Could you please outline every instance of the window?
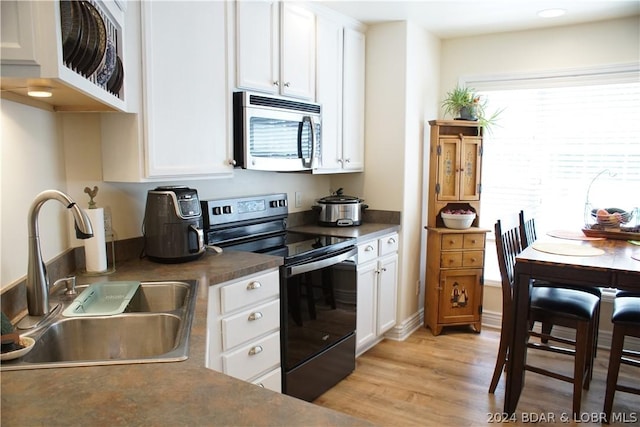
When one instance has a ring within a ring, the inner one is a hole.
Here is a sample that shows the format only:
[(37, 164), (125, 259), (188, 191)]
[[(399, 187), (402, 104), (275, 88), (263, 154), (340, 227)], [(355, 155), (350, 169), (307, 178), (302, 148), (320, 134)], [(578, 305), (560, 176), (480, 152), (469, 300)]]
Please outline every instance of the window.
[[(592, 208), (616, 207), (629, 210), (640, 207), (640, 72), (638, 66), (606, 70), (587, 70), (564, 75), (507, 78), (479, 81), (466, 81), (466, 85), (487, 96), (489, 111), (504, 107), (498, 123), (485, 136), (482, 177), (482, 205), (481, 226), (492, 229), (497, 218), (527, 209), (535, 216), (539, 235), (554, 229), (574, 230), (579, 231), (589, 218), (584, 215)], [(486, 264), (491, 265), (496, 253), (488, 247)], [(497, 268), (488, 270), (489, 279), (499, 279)], [(631, 222), (640, 224), (640, 217)]]

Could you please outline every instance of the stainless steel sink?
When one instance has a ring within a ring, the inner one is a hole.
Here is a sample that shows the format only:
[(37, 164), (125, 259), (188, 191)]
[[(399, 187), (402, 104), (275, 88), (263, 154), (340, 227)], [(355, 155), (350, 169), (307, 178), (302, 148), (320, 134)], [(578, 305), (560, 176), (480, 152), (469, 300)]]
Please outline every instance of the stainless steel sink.
[[(165, 282), (143, 282), (123, 313), (109, 316), (73, 317), (64, 317), (61, 313), (71, 301), (63, 301), (52, 295), (52, 301), (59, 301), (62, 306), (52, 317), (49, 322), (34, 330), (24, 334), (35, 339), (34, 348), (23, 357), (10, 361), (3, 361), (0, 368), (6, 370), (141, 363), (165, 362), (185, 360), (188, 356), (189, 338), (195, 307), (197, 281), (167, 281)], [(82, 291), (82, 287), (78, 287), (78, 292)]]

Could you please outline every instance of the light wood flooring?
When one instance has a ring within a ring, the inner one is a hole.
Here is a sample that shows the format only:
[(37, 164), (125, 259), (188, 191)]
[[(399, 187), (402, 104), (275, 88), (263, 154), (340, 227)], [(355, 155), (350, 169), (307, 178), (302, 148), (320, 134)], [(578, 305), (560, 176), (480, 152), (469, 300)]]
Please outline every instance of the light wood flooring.
[[(486, 328), (478, 335), (466, 327), (445, 329), (437, 338), (429, 330), (422, 327), (403, 342), (385, 340), (358, 358), (355, 372), (313, 402), (316, 404), (361, 418), (383, 426), (476, 426), (497, 424), (504, 420), (499, 416), (503, 409), (504, 395), (504, 372), (495, 394), (487, 393), (493, 371), (499, 340), (499, 331)], [(575, 422), (571, 414), (572, 384), (533, 373), (527, 372), (515, 419), (509, 425), (531, 425), (535, 421), (540, 425), (572, 425), (576, 426), (601, 425), (599, 418), (603, 406), (609, 351), (599, 349), (590, 389), (583, 392), (581, 418)], [(616, 392), (613, 410), (621, 419), (611, 426), (640, 426), (640, 395)], [(528, 363), (545, 364), (568, 374), (572, 373), (572, 358), (529, 350)], [(640, 370), (629, 366), (621, 366), (620, 380), (632, 385), (640, 385)], [(568, 421), (560, 418), (564, 416), (569, 417)], [(544, 424), (540, 421), (556, 421)]]

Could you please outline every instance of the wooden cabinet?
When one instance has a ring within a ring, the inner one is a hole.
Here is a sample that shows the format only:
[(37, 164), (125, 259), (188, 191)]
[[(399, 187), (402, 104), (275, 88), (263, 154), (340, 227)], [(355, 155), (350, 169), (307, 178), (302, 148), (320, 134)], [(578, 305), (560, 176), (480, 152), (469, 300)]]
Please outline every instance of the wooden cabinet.
[(398, 234), (394, 233), (374, 240), (358, 244), (357, 322), (356, 335), (356, 356), (361, 354), (383, 339), (384, 334), (396, 324), (396, 314), (398, 275)]
[(430, 121), (430, 144), (428, 214), (427, 222), (428, 226), (445, 226), (439, 214), (444, 207), (448, 205), (453, 208), (460, 207), (469, 207), (478, 214), (473, 225), (479, 224), (480, 207), (482, 148), (482, 128), (478, 127), (477, 122), (467, 121)]
[(466, 230), (456, 230), (444, 228), (428, 228), (427, 243), (427, 263), (425, 302), (425, 325), (431, 329), (434, 335), (440, 334), (444, 326), (471, 324), (476, 332), (480, 332), (482, 308), (485, 234), (488, 230), (474, 228)]
[[(480, 209), (482, 151), (482, 129), (474, 121), (430, 121), (430, 140), (429, 181), (427, 217), (427, 255), (425, 281), (425, 325), (431, 329), (434, 335), (440, 334), (444, 326), (471, 324), (476, 332), (481, 331), (485, 243), (487, 230), (478, 228)], [(439, 213), (446, 209), (467, 209), (476, 212), (476, 217), (470, 229), (460, 230), (446, 228)]]
[(322, 146), (318, 167), (312, 171), (316, 174), (331, 173), (360, 172), (364, 170), (364, 89), (365, 67), (365, 35), (360, 31), (346, 26), (336, 19), (317, 14), (317, 41), (316, 100), (323, 105)]
[(279, 270), (273, 269), (233, 281), (211, 286), (208, 295), (207, 328), (207, 346), (206, 367), (278, 392), (281, 390)]
[[(2, 97), (18, 102), (36, 106), (45, 106), (56, 111), (130, 111), (127, 102), (127, 81), (116, 94), (109, 92), (105, 83), (98, 83), (97, 75), (102, 69), (101, 65), (92, 73), (85, 76), (64, 60), (63, 49), (60, 1), (18, 1), (4, 0), (0, 3), (2, 20), (0, 41), (2, 77)], [(113, 41), (118, 55), (122, 62), (125, 74), (128, 73), (128, 63), (124, 43), (128, 37), (124, 23), (127, 4), (123, 2), (103, 1), (94, 0), (90, 2), (93, 10), (105, 24), (105, 38)], [(27, 96), (28, 86), (43, 86), (51, 88), (52, 96), (48, 98), (32, 98)], [(84, 66), (84, 71), (89, 74), (93, 68)], [(97, 22), (96, 14), (91, 22)]]
[(142, 89), (138, 100), (140, 113), (136, 115), (115, 114), (102, 116), (103, 180), (133, 182), (173, 179), (187, 179), (226, 176), (233, 175), (231, 138), (231, 94), (227, 79), (228, 52), (226, 38), (226, 2), (183, 1), (179, 2), (142, 2), (129, 5), (130, 8), (140, 8), (141, 22), (139, 53), (143, 59), (139, 79)]
[(253, 90), (311, 100), (315, 98), (315, 15), (309, 10), (296, 3), (265, 0), (259, 1), (235, 1), (236, 20), (236, 84), (239, 89)]

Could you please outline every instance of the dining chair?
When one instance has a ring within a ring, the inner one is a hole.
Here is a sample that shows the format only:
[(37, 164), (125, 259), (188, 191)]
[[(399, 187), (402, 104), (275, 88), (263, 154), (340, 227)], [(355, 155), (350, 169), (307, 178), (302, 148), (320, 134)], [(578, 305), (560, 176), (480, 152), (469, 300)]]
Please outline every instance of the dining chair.
[[(544, 339), (547, 343), (528, 341), (527, 348), (550, 351), (556, 353), (573, 356), (574, 361), (573, 377), (538, 366), (526, 364), (524, 369), (573, 384), (573, 411), (576, 415), (580, 413), (582, 389), (589, 389), (592, 367), (590, 362), (593, 351), (593, 331), (599, 299), (590, 293), (561, 288), (539, 286), (530, 288), (531, 293), (528, 317), (529, 323), (529, 335)], [(515, 217), (504, 220), (498, 220), (495, 225), (495, 234), (499, 268), (502, 280), (502, 327), (497, 360), (489, 390), (493, 394), (509, 356), (509, 342), (512, 336), (513, 312), (513, 287), (515, 283), (515, 271), (516, 257), (522, 250), (518, 221)], [(575, 330), (575, 339), (569, 339), (534, 330), (535, 322), (548, 323)], [(548, 341), (557, 343), (551, 346)]]
[(611, 416), (615, 392), (619, 391), (636, 394), (640, 394), (640, 388), (617, 383), (621, 364), (640, 367), (640, 352), (624, 349), (624, 341), (626, 336), (640, 338), (640, 295), (633, 296), (629, 293), (619, 293), (614, 300), (614, 306), (612, 315), (613, 331), (607, 377), (604, 405), (603, 411), (605, 415), (607, 423), (611, 422)]
[[(519, 213), (519, 233), (523, 250), (529, 246), (537, 240), (537, 232), (536, 228), (535, 217), (531, 216), (522, 209)], [(597, 355), (598, 337), (600, 314), (600, 304), (602, 297), (602, 292), (601, 288), (595, 287), (583, 288), (574, 286), (570, 284), (564, 284), (554, 283), (554, 287), (560, 287), (590, 293), (598, 297), (599, 301), (597, 306), (595, 327), (593, 331), (594, 336), (593, 347), (593, 356), (590, 361), (591, 367), (591, 376), (593, 373), (593, 366), (594, 360)], [(541, 325), (544, 334), (551, 334), (553, 324), (547, 323)], [(549, 282), (546, 281), (534, 280), (532, 286), (548, 286)], [(609, 285), (603, 285), (604, 288)]]

